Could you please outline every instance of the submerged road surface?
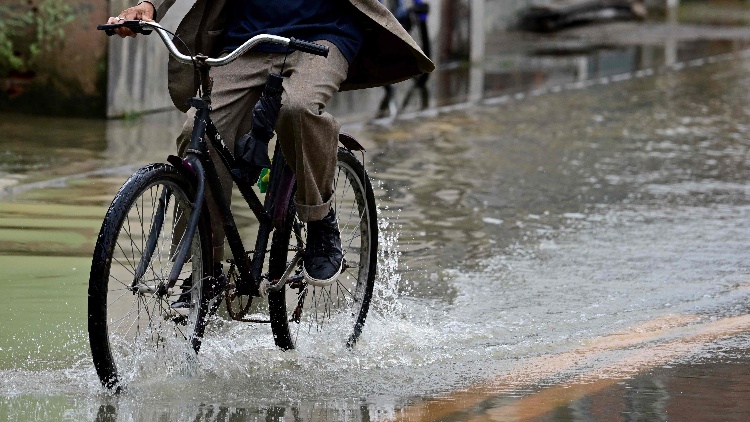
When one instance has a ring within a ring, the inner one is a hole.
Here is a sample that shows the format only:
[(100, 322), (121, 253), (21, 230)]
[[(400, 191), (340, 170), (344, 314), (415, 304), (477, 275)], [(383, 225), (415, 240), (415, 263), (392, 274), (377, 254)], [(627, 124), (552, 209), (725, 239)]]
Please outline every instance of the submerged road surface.
[[(701, 420), (719, 414), (736, 421), (750, 412), (750, 377), (747, 369), (750, 329), (750, 61), (744, 53), (669, 70), (605, 79), (483, 105), (357, 129), (367, 148), (368, 168), (375, 182), (381, 215), (381, 267), (375, 301), (360, 343), (352, 352), (325, 338), (287, 353), (274, 348), (269, 327), (218, 320), (212, 323), (196, 366), (188, 368), (153, 368), (152, 373), (133, 379), (126, 393), (113, 397), (100, 388), (87, 349), (85, 300), (90, 252), (108, 201), (131, 167), (113, 158), (112, 151), (140, 151), (130, 161), (145, 161), (170, 151), (171, 140), (155, 145), (114, 134), (143, 129), (122, 124), (115, 130), (56, 123), (45, 138), (57, 137), (57, 162), (79, 163), (73, 176), (62, 179), (48, 160), (34, 153), (45, 145), (24, 131), (22, 118), (0, 122), (10, 141), (0, 166), (5, 193), (0, 201), (0, 262), (4, 292), (0, 299), (0, 419), (23, 420), (525, 420)], [(721, 395), (682, 383), (698, 373), (700, 386), (722, 386)]]

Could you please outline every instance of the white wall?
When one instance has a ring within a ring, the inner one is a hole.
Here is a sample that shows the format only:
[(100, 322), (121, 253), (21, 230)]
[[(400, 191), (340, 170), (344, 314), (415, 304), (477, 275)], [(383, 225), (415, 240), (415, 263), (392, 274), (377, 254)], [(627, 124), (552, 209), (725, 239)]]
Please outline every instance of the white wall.
[[(174, 108), (167, 91), (167, 63), (168, 53), (161, 40), (155, 35), (146, 36), (140, 35), (135, 38), (122, 39), (117, 36), (112, 36), (109, 42), (108, 71), (107, 116), (114, 117), (149, 111), (170, 109)], [(178, 0), (160, 23), (166, 28), (174, 30), (181, 19), (194, 2), (189, 0)], [(110, 0), (110, 14), (115, 16), (124, 9), (136, 3), (132, 0)]]

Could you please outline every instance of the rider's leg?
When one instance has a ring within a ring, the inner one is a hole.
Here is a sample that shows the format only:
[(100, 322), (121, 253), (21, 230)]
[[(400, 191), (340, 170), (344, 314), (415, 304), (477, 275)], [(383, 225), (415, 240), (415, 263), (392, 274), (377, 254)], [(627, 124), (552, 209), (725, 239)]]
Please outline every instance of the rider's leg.
[(284, 72), (284, 94), (282, 98), (282, 107), (276, 127), (278, 138), (282, 144), (283, 152), (295, 173), (297, 180), (297, 189), (296, 202), (298, 216), (303, 222), (320, 220), (328, 214), (333, 191), (333, 180), (335, 175), (338, 138), (340, 126), (331, 114), (324, 111), (326, 104), (338, 90), (340, 85), (347, 76), (348, 62), (334, 45), (324, 40), (319, 43), (329, 45), (330, 52), (327, 58), (299, 52), (292, 53), (288, 58)]
[(307, 222), (308, 234), (305, 253), (304, 268), (305, 277), (309, 282), (330, 283), (336, 279), (342, 268), (342, 253), (338, 223), (331, 207), (333, 195), (333, 182), (336, 170), (338, 137), (340, 126), (330, 114), (324, 111), (325, 105), (338, 90), (348, 71), (348, 62), (333, 44), (323, 41), (331, 49), (327, 58), (296, 52), (289, 56), (284, 73), (284, 92), (281, 111), (276, 126), (276, 131), (285, 155), (297, 178), (296, 210), (300, 221)]

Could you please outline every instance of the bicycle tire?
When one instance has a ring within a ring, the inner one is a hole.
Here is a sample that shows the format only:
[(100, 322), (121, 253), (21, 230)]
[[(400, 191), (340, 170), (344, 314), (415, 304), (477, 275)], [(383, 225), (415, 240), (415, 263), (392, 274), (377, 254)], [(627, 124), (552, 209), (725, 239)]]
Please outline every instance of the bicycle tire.
[[(119, 391), (123, 385), (143, 371), (157, 372), (176, 367), (175, 363), (186, 358), (185, 350), (198, 352), (204, 331), (209, 305), (206, 279), (212, 272), (210, 227), (207, 223), (207, 214), (202, 215), (176, 287), (167, 293), (163, 287), (169, 274), (179, 235), (189, 217), (194, 199), (194, 186), (187, 177), (169, 164), (159, 163), (144, 167), (131, 176), (116, 194), (104, 218), (93, 255), (88, 292), (88, 330), (93, 362), (102, 385), (107, 389)], [(178, 299), (189, 300), (189, 306), (175, 311), (171, 306)], [(141, 264), (142, 276), (135, 280)], [(190, 280), (193, 286), (187, 287), (185, 280)]]
[[(374, 195), (370, 181), (363, 166), (349, 150), (340, 147), (337, 156), (337, 170), (333, 206), (336, 212), (342, 237), (345, 265), (345, 269), (336, 282), (324, 287), (310, 285), (304, 282), (300, 268), (296, 268), (295, 282), (277, 292), (269, 292), (268, 296), (271, 325), (275, 344), (285, 350), (294, 349), (303, 335), (312, 337), (316, 334), (325, 331), (343, 332), (341, 338), (346, 340), (346, 345), (351, 348), (358, 340), (364, 326), (372, 297), (377, 266), (378, 233), (377, 216)], [(282, 276), (292, 255), (298, 250), (302, 250), (305, 236), (304, 225), (294, 218), (287, 218), (287, 225), (274, 231), (269, 259), (269, 279), (275, 280)], [(293, 201), (290, 201), (289, 216), (295, 216)]]

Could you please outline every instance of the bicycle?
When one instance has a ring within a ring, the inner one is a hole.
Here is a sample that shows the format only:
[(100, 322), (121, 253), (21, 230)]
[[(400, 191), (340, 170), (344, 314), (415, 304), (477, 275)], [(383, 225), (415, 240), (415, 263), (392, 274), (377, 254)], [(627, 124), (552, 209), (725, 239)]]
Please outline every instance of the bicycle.
[[(93, 255), (88, 292), (88, 330), (93, 362), (103, 387), (118, 392), (128, 379), (164, 360), (182, 360), (198, 353), (210, 318), (224, 300), (229, 317), (236, 320), (270, 324), (275, 345), (284, 350), (293, 349), (301, 335), (344, 325), (346, 347), (353, 347), (363, 330), (373, 292), (377, 261), (378, 237), (377, 213), (372, 187), (365, 168), (353, 153), (365, 151), (352, 136), (341, 133), (333, 205), (338, 217), (344, 251), (344, 269), (336, 282), (327, 285), (306, 283), (302, 271), (306, 226), (296, 218), (294, 204), (295, 178), (276, 141), (272, 163), (249, 167), (230, 152), (210, 118), (211, 67), (227, 64), (260, 42), (272, 42), (311, 54), (327, 55), (327, 47), (315, 43), (269, 35), (255, 36), (227, 55), (217, 58), (181, 53), (169, 37), (171, 33), (155, 22), (127, 21), (97, 27), (111, 35), (114, 29), (123, 26), (145, 35), (155, 30), (171, 53), (180, 63), (194, 65), (199, 82), (198, 95), (188, 101), (197, 110), (191, 139), (185, 157), (169, 156), (166, 163), (152, 163), (135, 172), (119, 189), (104, 218)], [(231, 210), (221, 188), (213, 162), (208, 157), (207, 137), (224, 166), (232, 172), (232, 180), (259, 223), (254, 248), (246, 250)], [(253, 132), (265, 145), (264, 163), (268, 161), (268, 142), (273, 134), (267, 118), (280, 110), (282, 76), (270, 73), (260, 101), (255, 106)], [(204, 200), (207, 184), (214, 194), (232, 255), (226, 277), (217, 276), (213, 258), (211, 216)], [(270, 166), (264, 202), (253, 187), (265, 166)], [(253, 298), (267, 296), (267, 318), (257, 316), (261, 307), (252, 311)], [(183, 309), (172, 306), (179, 297), (188, 297), (189, 306)]]

